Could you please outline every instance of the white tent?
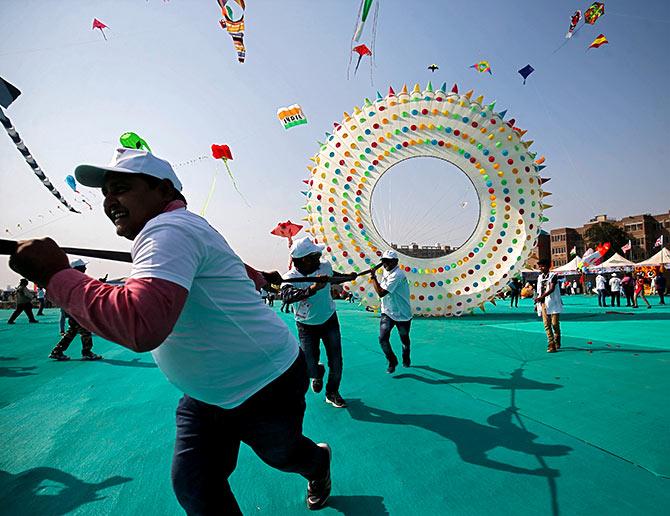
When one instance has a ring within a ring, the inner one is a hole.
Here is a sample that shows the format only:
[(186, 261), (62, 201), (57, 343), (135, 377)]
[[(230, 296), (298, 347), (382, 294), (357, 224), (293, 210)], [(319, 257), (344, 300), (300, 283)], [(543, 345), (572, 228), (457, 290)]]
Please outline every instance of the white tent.
[(562, 266), (553, 269), (553, 272), (576, 272), (578, 269), (578, 265), (582, 260), (582, 258), (576, 255), (571, 261)]
[(633, 262), (625, 258), (617, 253), (614, 254), (614, 255), (604, 262), (597, 266), (590, 269), (593, 270), (610, 269), (617, 268), (632, 267), (636, 265)]
[(638, 266), (651, 266), (670, 265), (670, 252), (667, 248), (663, 248), (663, 249), (648, 259), (634, 265)]

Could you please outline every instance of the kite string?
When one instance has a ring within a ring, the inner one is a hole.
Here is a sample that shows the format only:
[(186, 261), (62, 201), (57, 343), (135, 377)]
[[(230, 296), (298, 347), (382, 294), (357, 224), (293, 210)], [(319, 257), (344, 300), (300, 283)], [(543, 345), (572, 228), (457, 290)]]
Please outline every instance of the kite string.
[(208, 206), (212, 198), (216, 186), (217, 178), (219, 171), (219, 167), (216, 167), (215, 171), (209, 191), (200, 213), (200, 216), (203, 217), (205, 216)]
[(242, 199), (249, 208), (251, 208), (251, 206), (239, 189), (237, 185), (236, 181), (231, 171), (227, 162), (228, 161), (224, 159), (223, 161), (229, 176), (234, 187)]

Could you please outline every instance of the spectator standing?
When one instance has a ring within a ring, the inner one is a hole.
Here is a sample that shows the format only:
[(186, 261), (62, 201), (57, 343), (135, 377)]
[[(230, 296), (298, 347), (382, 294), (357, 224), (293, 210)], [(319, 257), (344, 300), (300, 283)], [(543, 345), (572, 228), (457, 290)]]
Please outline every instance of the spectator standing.
[(620, 298), (621, 280), (616, 273), (612, 273), (609, 281), (611, 301), (611, 306), (614, 307), (616, 302), (616, 306), (620, 308)]
[(664, 305), (665, 303), (664, 298), (666, 291), (667, 285), (667, 281), (665, 277), (664, 273), (659, 271), (656, 276), (654, 280), (655, 285), (657, 293), (659, 297), (659, 304)]
[(39, 307), (38, 311), (36, 315), (39, 316), (44, 315), (43, 311), (45, 307), (45, 289), (41, 287), (38, 287), (37, 294), (36, 293), (39, 306)]
[(596, 288), (598, 296), (598, 305), (602, 307), (606, 307), (607, 305), (606, 292), (607, 294), (606, 285), (606, 278), (602, 273), (598, 273), (596, 277)]
[(624, 294), (626, 298), (626, 307), (634, 306), (633, 298), (635, 287), (635, 281), (632, 276), (630, 272), (625, 272), (624, 277), (621, 281), (621, 285)]

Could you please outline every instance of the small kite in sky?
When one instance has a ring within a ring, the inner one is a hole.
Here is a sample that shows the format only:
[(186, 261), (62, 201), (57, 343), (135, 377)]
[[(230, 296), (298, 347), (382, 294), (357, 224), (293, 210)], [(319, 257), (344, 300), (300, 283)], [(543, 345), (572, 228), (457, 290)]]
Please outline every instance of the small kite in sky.
[(289, 221), (277, 223), (277, 225), (270, 233), (277, 236), (283, 237), (288, 239), (288, 246), (291, 247), (293, 243), (292, 239), (303, 227), (302, 225), (296, 224)]
[(526, 81), (528, 77), (529, 76), (534, 72), (534, 68), (529, 64), (517, 71), (523, 78), (523, 84), (526, 84)]
[(288, 129), (300, 125), (307, 124), (307, 120), (300, 105), (295, 104), (287, 107), (280, 107), (277, 112), (277, 116), (282, 123), (285, 129)]
[(599, 36), (595, 38), (588, 48), (598, 48), (603, 45), (609, 43), (607, 39), (604, 35), (605, 34), (600, 34)]
[(361, 60), (363, 56), (372, 56), (372, 52), (364, 43), (353, 48), (352, 51), (358, 53), (358, 59), (355, 68), (354, 75), (359, 67)]
[[(233, 160), (232, 153), (228, 145), (222, 145), (212, 144), (211, 149), (212, 157), (218, 160), (222, 160), (224, 164), (233, 185), (235, 189), (243, 200), (249, 207), (249, 204), (244, 197), (237, 186), (236, 181), (228, 165), (228, 160)], [(215, 189), (217, 174), (218, 176), (218, 168), (215, 174), (206, 200), (201, 211), (201, 216), (204, 216), (207, 208)]]
[(439, 69), (438, 65), (434, 64), (432, 64), (427, 67), (427, 69), (434, 73), (435, 71)]
[(105, 40), (107, 40), (105, 33), (103, 29), (108, 28), (105, 24), (96, 18), (94, 18), (92, 25), (92, 30), (97, 29), (99, 29)]
[(475, 69), (480, 73), (488, 72), (488, 73), (492, 75), (492, 73), (490, 65), (488, 61), (483, 60), (483, 61), (478, 62), (471, 66), (469, 67)]
[(582, 15), (581, 10), (576, 10), (573, 15), (572, 15), (570, 24), (569, 29), (565, 37), (568, 39), (572, 37), (574, 31), (581, 18)]
[(594, 2), (584, 13), (584, 19), (586, 23), (593, 25), (605, 12), (604, 7), (604, 3), (600, 2)]
[(120, 137), (120, 141), (121, 145), (125, 148), (147, 150), (145, 151), (151, 152), (150, 148), (146, 141), (142, 139), (139, 135), (133, 132), (125, 132)]
[(77, 189), (77, 184), (75, 179), (73, 175), (69, 175), (64, 179), (67, 184), (73, 191), (81, 196), (81, 202), (87, 205), (90, 210), (93, 210), (92, 206), (85, 197), (82, 192)]
[(229, 0), (217, 0), (222, 12), (223, 17), (219, 22), (222, 28), (226, 30), (232, 38), (238, 57), (239, 63), (244, 63), (246, 51), (243, 39), (245, 27), (244, 17), (245, 5), (245, 0), (233, 0), (241, 9), (241, 13), (238, 19), (233, 19), (234, 15), (232, 8), (228, 4)]

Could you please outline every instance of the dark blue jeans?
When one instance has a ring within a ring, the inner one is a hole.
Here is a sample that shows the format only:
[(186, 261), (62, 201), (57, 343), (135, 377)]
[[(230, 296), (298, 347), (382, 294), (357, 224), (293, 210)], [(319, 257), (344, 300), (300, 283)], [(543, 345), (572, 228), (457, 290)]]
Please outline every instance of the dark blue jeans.
[(236, 467), (240, 442), (247, 444), (267, 464), (282, 471), (298, 473), (309, 480), (320, 479), (325, 475), (329, 466), (328, 452), (303, 435), (302, 428), (308, 382), (304, 357), (301, 351), (294, 364), (282, 375), (236, 408), (226, 409), (199, 401), (186, 395), (180, 400), (177, 412), (177, 433), (172, 468), (172, 482), (177, 499), (188, 515), (201, 515), (242, 514), (227, 480)]
[(604, 289), (599, 289), (597, 290), (598, 296), (598, 302), (599, 306), (606, 307), (607, 305), (607, 291)]
[(318, 366), (320, 357), (320, 341), (323, 341), (326, 352), (328, 365), (328, 377), (326, 385), (326, 394), (338, 393), (341, 381), (343, 366), (340, 327), (336, 312), (325, 323), (318, 325), (309, 325), (297, 322), (297, 326), (300, 344), (306, 358), (308, 377), (317, 379), (320, 375)]
[(397, 327), (402, 345), (402, 352), (403, 362), (410, 362), (410, 338), (409, 336), (411, 324), (411, 320), (407, 321), (396, 321), (385, 314), (381, 314), (379, 341), (382, 349), (390, 365), (394, 366), (398, 364), (398, 360), (391, 347), (390, 342), (390, 335), (394, 326)]

